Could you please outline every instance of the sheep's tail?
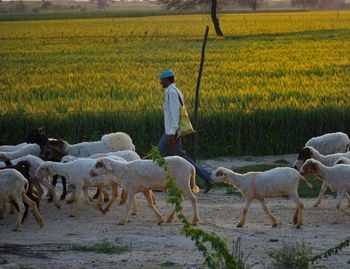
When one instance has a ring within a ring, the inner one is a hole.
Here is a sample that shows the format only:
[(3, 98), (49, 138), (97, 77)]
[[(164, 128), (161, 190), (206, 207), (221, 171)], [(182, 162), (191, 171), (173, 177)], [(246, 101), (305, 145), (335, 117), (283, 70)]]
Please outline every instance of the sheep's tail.
[(305, 181), (305, 183), (309, 186), (307, 187), (313, 188), (313, 185), (304, 177), (300, 175), (300, 178)]
[(196, 172), (194, 167), (193, 166), (191, 173), (190, 183), (192, 187), (193, 188), (191, 188), (194, 193), (198, 193), (200, 190), (198, 186), (196, 184), (196, 180), (195, 182), (196, 176)]

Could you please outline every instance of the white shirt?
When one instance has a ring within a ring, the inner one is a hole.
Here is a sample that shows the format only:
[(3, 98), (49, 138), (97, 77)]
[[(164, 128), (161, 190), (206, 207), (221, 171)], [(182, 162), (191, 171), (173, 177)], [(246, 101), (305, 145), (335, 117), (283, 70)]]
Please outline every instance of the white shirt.
[(181, 104), (179, 99), (179, 95), (182, 101), (182, 104), (184, 104), (184, 97), (181, 91), (176, 87), (174, 83), (170, 84), (165, 90), (164, 102), (163, 106), (164, 118), (165, 134), (168, 135), (175, 135), (179, 127), (180, 110)]

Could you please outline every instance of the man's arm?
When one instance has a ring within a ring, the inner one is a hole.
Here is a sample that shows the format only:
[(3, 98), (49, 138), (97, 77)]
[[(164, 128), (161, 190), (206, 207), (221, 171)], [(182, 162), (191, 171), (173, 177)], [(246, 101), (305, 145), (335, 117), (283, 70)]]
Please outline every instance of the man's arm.
[(170, 134), (168, 138), (168, 143), (171, 144), (175, 143), (176, 135), (176, 131), (177, 131), (179, 127), (180, 111), (181, 104), (179, 100), (179, 95), (176, 89), (171, 89), (168, 94), (169, 98), (169, 103), (171, 118), (171, 123)]

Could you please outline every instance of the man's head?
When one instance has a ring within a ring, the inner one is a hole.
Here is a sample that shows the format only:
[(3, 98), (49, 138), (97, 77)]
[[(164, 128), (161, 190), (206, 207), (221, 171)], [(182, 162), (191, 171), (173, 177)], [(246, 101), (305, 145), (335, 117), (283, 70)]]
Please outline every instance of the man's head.
[(170, 69), (168, 70), (166, 70), (160, 73), (160, 84), (161, 84), (163, 88), (167, 88), (170, 84), (174, 83), (174, 72)]

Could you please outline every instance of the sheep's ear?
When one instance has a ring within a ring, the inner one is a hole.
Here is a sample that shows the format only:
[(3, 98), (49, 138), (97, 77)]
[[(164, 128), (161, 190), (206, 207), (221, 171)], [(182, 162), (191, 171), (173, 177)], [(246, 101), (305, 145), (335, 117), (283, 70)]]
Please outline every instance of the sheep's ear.
[(102, 160), (103, 165), (104, 165), (107, 170), (112, 171), (113, 170), (109, 161), (107, 160)]
[(220, 177), (224, 175), (224, 174), (222, 170), (218, 170), (216, 173), (216, 177)]

